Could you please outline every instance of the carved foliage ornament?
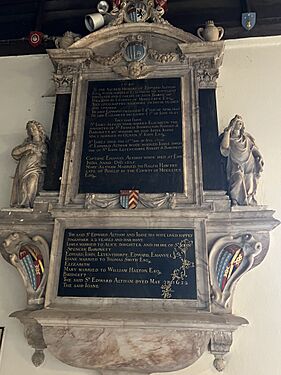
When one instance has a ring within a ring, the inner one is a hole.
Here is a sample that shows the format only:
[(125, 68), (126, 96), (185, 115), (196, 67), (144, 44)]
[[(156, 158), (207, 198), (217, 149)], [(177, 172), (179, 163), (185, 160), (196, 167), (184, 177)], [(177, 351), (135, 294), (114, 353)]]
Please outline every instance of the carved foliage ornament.
[(216, 63), (210, 59), (200, 59), (202, 60), (195, 61), (193, 64), (195, 70), (199, 88), (205, 88), (209, 87), (211, 88), (216, 86), (216, 81), (219, 75), (219, 71), (217, 67), (216, 68)]
[(209, 258), (209, 262), (211, 283), (213, 302), (216, 305), (222, 308), (229, 308), (230, 302), (234, 288), (237, 282), (253, 265), (255, 258), (262, 250), (262, 244), (255, 239), (252, 234), (243, 234), (245, 235), (231, 236), (225, 236), (216, 241), (211, 250)]
[[(56, 72), (53, 75), (53, 80), (55, 84), (56, 90), (59, 93), (71, 93), (74, 76), (76, 74), (80, 71), (83, 65), (83, 63), (79, 65), (74, 65), (58, 64), (56, 68)], [(84, 64), (87, 64), (87, 61), (85, 61)]]
[(44, 301), (44, 296), (49, 268), (49, 248), (48, 244), (44, 238), (38, 235), (31, 238), (25, 233), (21, 232), (17, 232), (9, 235), (3, 242), (0, 249), (2, 255), (6, 261), (16, 267), (22, 278), (27, 292), (28, 308), (40, 308)]

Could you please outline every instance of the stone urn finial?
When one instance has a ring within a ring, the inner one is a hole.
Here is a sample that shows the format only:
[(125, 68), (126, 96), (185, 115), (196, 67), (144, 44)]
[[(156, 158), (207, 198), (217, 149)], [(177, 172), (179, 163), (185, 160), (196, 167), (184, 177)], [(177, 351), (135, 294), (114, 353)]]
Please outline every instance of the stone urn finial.
[(204, 29), (203, 27), (198, 28), (197, 33), (197, 34), (199, 37), (201, 39), (205, 41), (214, 42), (222, 39), (222, 38), (224, 34), (224, 30), (223, 28), (219, 26), (215, 26), (214, 21), (210, 20), (206, 21)]
[(55, 44), (56, 48), (59, 48), (66, 49), (81, 38), (82, 37), (78, 34), (74, 33), (70, 31), (66, 31), (63, 35), (62, 37), (57, 37), (55, 40)]

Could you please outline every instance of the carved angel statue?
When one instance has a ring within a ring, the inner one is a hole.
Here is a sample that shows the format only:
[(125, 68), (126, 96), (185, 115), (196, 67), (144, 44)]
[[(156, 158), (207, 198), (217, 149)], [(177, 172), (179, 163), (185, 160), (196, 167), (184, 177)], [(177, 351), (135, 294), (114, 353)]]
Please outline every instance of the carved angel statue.
[(264, 162), (262, 156), (259, 151), (252, 136), (245, 132), (245, 127), (241, 116), (237, 115), (230, 121), (229, 126), (225, 128), (220, 147), (222, 155), (227, 158), (227, 175), (229, 194), (231, 199), (232, 205), (256, 205), (257, 203), (255, 196), (257, 188), (258, 180), (263, 169)]
[(32, 208), (37, 194), (43, 182), (44, 173), (44, 169), (46, 166), (46, 160), (49, 140), (45, 133), (43, 126), (39, 122), (32, 120), (26, 124), (27, 137), (22, 144), (15, 147), (12, 151), (11, 155), (18, 163), (14, 177), (10, 205), (13, 207), (21, 207), (25, 208), (30, 207)]

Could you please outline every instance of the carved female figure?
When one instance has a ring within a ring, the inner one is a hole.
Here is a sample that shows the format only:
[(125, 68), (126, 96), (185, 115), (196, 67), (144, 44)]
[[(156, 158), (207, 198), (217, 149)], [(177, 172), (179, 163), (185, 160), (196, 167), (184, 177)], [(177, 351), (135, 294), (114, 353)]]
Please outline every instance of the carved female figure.
[(12, 151), (12, 156), (18, 163), (15, 174), (13, 183), (11, 199), (11, 207), (32, 207), (40, 186), (43, 180), (43, 170), (46, 166), (46, 159), (48, 148), (48, 140), (43, 127), (39, 122), (33, 120), (28, 122), (26, 126), (27, 137), (21, 145), (15, 147)]
[(233, 205), (256, 205), (257, 203), (255, 197), (258, 180), (263, 169), (264, 162), (252, 136), (245, 132), (245, 128), (241, 116), (236, 115), (230, 122), (229, 126), (225, 128), (220, 147), (223, 156), (227, 157), (227, 176), (229, 187), (229, 192), (232, 204)]

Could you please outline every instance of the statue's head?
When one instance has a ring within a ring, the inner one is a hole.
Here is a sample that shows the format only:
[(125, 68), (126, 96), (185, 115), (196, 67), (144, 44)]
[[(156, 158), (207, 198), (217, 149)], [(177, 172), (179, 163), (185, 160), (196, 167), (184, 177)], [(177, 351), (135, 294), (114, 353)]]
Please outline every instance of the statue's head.
[(27, 122), (26, 127), (28, 138), (31, 139), (36, 138), (37, 134), (39, 136), (41, 141), (43, 142), (45, 139), (45, 131), (43, 125), (38, 122), (34, 120), (31, 120)]
[(234, 133), (239, 134), (244, 133), (245, 129), (244, 123), (241, 116), (239, 115), (235, 115), (235, 116), (230, 122), (231, 131)]

